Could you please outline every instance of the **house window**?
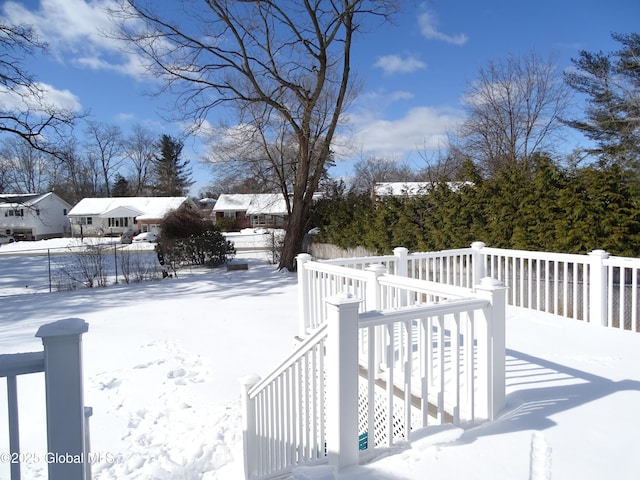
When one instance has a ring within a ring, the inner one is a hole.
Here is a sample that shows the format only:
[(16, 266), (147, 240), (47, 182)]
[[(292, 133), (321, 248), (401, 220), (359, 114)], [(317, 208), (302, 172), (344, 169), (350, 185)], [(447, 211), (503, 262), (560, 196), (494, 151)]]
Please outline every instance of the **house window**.
[(92, 217), (79, 217), (79, 224), (84, 225), (92, 225)]
[(225, 218), (230, 218), (235, 219), (236, 217), (236, 212), (234, 211), (225, 211), (224, 210), (223, 215)]
[(108, 218), (108, 226), (111, 227), (128, 227), (129, 223), (129, 218), (127, 217), (112, 217)]
[(36, 215), (39, 216), (40, 216), (40, 209), (36, 209)]
[(63, 209), (63, 215), (66, 216), (67, 214), (67, 209), (65, 209), (67, 208)]
[(23, 217), (24, 215), (24, 209), (15, 209), (14, 212), (15, 216), (18, 217)]
[(267, 217), (269, 216), (261, 215), (252, 215), (251, 219), (253, 227), (254, 226), (263, 226), (267, 224)]

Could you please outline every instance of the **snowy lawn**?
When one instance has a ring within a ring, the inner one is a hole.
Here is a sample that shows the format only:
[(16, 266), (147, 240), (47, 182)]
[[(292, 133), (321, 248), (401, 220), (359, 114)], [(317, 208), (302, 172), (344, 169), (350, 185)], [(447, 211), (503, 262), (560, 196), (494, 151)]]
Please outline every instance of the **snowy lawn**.
[[(89, 323), (89, 332), (83, 337), (86, 404), (95, 408), (91, 423), (91, 450), (103, 458), (93, 466), (93, 479), (242, 479), (241, 419), (238, 377), (248, 373), (268, 374), (291, 349), (297, 329), (296, 275), (277, 271), (262, 258), (247, 252), (239, 256), (250, 264), (247, 271), (210, 270), (190, 277), (70, 292), (8, 295), (1, 289), (13, 276), (5, 261), (0, 276), (0, 353), (41, 350), (41, 341), (33, 336), (41, 324), (68, 317), (81, 317)], [(300, 468), (294, 472), (295, 479), (492, 479), (638, 479), (640, 463), (636, 445), (640, 417), (640, 335), (601, 328), (520, 309), (508, 309), (507, 406), (499, 421), (466, 429), (447, 426), (416, 432), (414, 442), (389, 451), (365, 466), (353, 467), (337, 475), (330, 467)], [(22, 451), (42, 455), (46, 450), (43, 382), (41, 373), (18, 378)], [(6, 399), (4, 380), (0, 380), (0, 452), (7, 452)], [(46, 478), (46, 466), (43, 462), (23, 465), (23, 479)], [(17, 269), (31, 257), (16, 256), (12, 265)], [(8, 478), (8, 465), (0, 465), (0, 479)]]

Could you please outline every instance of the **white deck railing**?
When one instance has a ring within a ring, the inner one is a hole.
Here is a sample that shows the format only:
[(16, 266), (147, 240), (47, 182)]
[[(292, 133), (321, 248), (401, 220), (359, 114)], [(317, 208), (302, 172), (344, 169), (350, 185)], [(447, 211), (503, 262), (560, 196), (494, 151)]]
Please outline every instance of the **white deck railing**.
[(542, 311), (569, 318), (610, 327), (640, 332), (640, 310), (638, 306), (640, 283), (640, 259), (611, 256), (603, 250), (594, 250), (586, 255), (503, 249), (486, 247), (482, 242), (474, 242), (470, 248), (433, 252), (408, 253), (405, 248), (396, 248), (392, 256), (369, 257), (358, 259), (340, 259), (321, 262), (336, 266), (341, 266), (363, 270), (372, 265), (383, 264), (387, 272), (402, 276), (469, 288), (486, 276), (500, 280), (508, 287), (507, 301), (510, 305)]
[(358, 448), (369, 450), (409, 440), (411, 430), (434, 423), (474, 421), (493, 418), (504, 404), (504, 336), (505, 288), (487, 279), (473, 289), (387, 274), (388, 265), (361, 263), (355, 268), (319, 263), (301, 255), (299, 262), (301, 313), (308, 320), (301, 323), (300, 342), (295, 351), (263, 381), (253, 375), (243, 379), (245, 470), (247, 478), (273, 478), (287, 473), (295, 466), (328, 462), (340, 467), (359, 462)]
[[(30, 453), (30, 461), (39, 460), (48, 464), (48, 480), (91, 480), (90, 468), (86, 461), (88, 457), (88, 418), (92, 409), (84, 406), (82, 370), (82, 348), (81, 335), (88, 331), (88, 324), (81, 319), (71, 318), (42, 325), (35, 335), (43, 340), (44, 351), (0, 355), (0, 378), (5, 376), (7, 384), (10, 473), (11, 480), (19, 480), (21, 477), (17, 377), (23, 375), (44, 372), (46, 399), (47, 442), (48, 452), (39, 454)], [(70, 456), (81, 461), (54, 461), (58, 458), (66, 459)]]
[(600, 249), (580, 255), (489, 248), (477, 241), (470, 248), (436, 252), (409, 253), (405, 248), (396, 248), (393, 255), (314, 262), (308, 254), (298, 256), (299, 316), (298, 350), (268, 378), (260, 382), (255, 376), (245, 383), (245, 465), (247, 478), (267, 478), (288, 472), (295, 465), (328, 462), (340, 467), (360, 461), (354, 439), (357, 435), (361, 448), (372, 449), (409, 439), (412, 429), (440, 422), (462, 422), (494, 417), (504, 403), (504, 303), (606, 326), (637, 331), (640, 259), (613, 257)]

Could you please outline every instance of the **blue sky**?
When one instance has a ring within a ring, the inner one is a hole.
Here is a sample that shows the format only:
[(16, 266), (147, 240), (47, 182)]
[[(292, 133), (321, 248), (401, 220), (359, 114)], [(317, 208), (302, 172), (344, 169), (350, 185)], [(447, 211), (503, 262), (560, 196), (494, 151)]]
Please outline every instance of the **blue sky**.
[[(640, 0), (539, 0), (535, 2), (518, 2), (502, 0), (470, 1), (431, 1), (426, 2), (406, 1), (404, 10), (395, 19), (395, 24), (377, 26), (359, 38), (353, 54), (355, 69), (365, 85), (350, 111), (353, 130), (358, 134), (350, 141), (357, 158), (375, 156), (407, 161), (416, 167), (422, 166), (422, 154), (431, 154), (462, 117), (460, 99), (468, 82), (473, 81), (479, 68), (492, 60), (504, 60), (509, 54), (520, 55), (534, 51), (542, 56), (557, 55), (559, 69), (567, 68), (581, 50), (609, 52), (619, 46), (611, 38), (611, 32), (629, 33), (640, 30)], [(31, 0), (0, 2), (0, 15), (4, 21), (32, 24), (50, 47), (50, 55), (39, 58), (28, 67), (59, 101), (81, 110), (88, 110), (93, 120), (120, 125), (125, 133), (137, 122), (161, 133), (177, 134), (180, 126), (168, 123), (159, 114), (172, 107), (170, 98), (155, 98), (148, 96), (153, 86), (144, 77), (135, 57), (123, 54), (120, 45), (99, 33), (111, 28), (104, 10), (111, 0)], [(201, 153), (198, 142), (189, 142), (183, 154), (191, 161), (198, 187), (205, 185), (209, 179), (208, 169), (198, 164)], [(340, 175), (349, 173), (353, 159), (340, 161), (334, 173)]]

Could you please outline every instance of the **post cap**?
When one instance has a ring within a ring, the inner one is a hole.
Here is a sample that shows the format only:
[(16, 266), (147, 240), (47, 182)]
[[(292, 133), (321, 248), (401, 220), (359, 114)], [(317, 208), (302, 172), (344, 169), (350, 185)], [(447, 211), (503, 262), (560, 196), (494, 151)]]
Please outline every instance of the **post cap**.
[(328, 303), (334, 305), (341, 305), (356, 304), (362, 301), (360, 298), (349, 292), (343, 292), (327, 298), (324, 300)]
[(380, 263), (374, 263), (365, 268), (365, 271), (371, 271), (379, 273), (383, 272), (386, 273), (388, 268), (384, 265)]
[(504, 286), (503, 282), (495, 278), (491, 277), (483, 277), (480, 281), (480, 286), (487, 287), (500, 287)]
[(66, 318), (68, 319), (63, 319), (40, 326), (35, 336), (40, 338), (57, 337), (79, 335), (86, 333), (88, 330), (88, 324), (83, 319), (77, 318)]
[(250, 373), (243, 376), (238, 379), (238, 380), (242, 386), (248, 387), (252, 387), (252, 386), (257, 384), (261, 379), (261, 378), (258, 374), (254, 373)]

